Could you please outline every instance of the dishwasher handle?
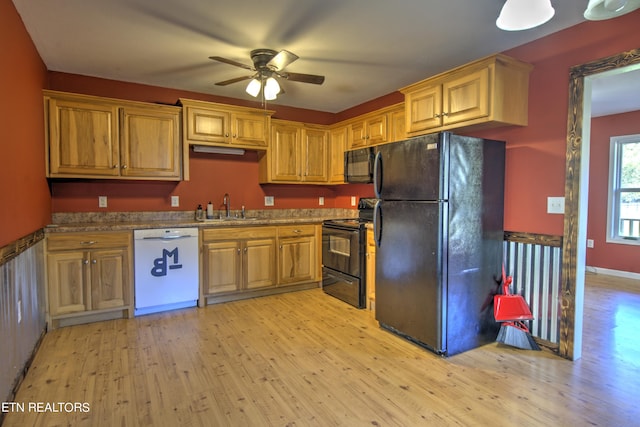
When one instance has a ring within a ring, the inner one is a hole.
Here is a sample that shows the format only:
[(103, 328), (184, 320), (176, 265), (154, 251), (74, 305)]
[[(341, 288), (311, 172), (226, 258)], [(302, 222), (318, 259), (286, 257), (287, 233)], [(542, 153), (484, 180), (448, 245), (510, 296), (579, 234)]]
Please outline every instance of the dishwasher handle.
[(166, 236), (146, 236), (138, 240), (172, 240), (190, 238), (196, 237), (197, 236), (187, 235), (170, 235)]

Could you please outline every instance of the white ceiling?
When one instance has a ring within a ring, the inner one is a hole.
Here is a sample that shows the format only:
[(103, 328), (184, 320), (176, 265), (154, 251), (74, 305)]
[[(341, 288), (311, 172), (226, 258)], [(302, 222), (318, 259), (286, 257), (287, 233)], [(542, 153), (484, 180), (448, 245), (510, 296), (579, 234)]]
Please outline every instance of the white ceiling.
[(487, 55), (509, 49), (584, 21), (583, 14), (588, 0), (552, 0), (557, 13), (552, 20), (539, 28), (520, 32), (504, 32), (495, 27), (495, 20), (505, 0), (270, 0), (154, 0), (13, 0), (48, 70), (99, 77), (243, 99), (252, 99), (244, 91), (247, 81), (223, 87), (215, 86), (215, 82), (250, 74), (248, 70), (209, 60), (208, 56), (221, 56), (250, 65), (249, 52), (255, 48), (286, 49), (301, 57), (286, 69), (291, 72), (325, 75), (326, 79), (322, 86), (287, 81), (281, 82), (286, 93), (270, 104), (270, 109), (279, 104), (330, 112), (338, 112), (394, 91), (404, 86)]

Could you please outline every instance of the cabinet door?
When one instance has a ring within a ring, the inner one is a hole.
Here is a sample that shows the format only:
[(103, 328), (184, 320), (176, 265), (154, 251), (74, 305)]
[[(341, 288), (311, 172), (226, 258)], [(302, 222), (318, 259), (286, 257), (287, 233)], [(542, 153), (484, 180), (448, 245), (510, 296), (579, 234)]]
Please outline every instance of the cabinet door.
[(127, 298), (129, 286), (128, 273), (129, 269), (127, 252), (124, 248), (111, 250), (93, 251), (89, 253), (90, 258), (91, 284), (91, 309), (96, 310), (105, 309), (122, 306), (128, 304)]
[(196, 143), (204, 143), (208, 142), (223, 143), (228, 143), (231, 141), (230, 128), (230, 116), (227, 112), (188, 106), (184, 110), (186, 128), (184, 131), (189, 142)]
[(330, 135), (330, 145), (329, 149), (330, 153), (329, 170), (329, 182), (334, 183), (344, 183), (344, 153), (346, 149), (347, 141), (348, 129), (345, 125), (341, 127), (331, 130)]
[(275, 286), (276, 282), (276, 243), (275, 238), (249, 240), (245, 241), (243, 247), (244, 261), (243, 277), (244, 275), (244, 285), (246, 289), (251, 289)]
[(156, 177), (165, 179), (172, 178), (179, 179), (181, 174), (181, 155), (179, 133), (179, 112), (171, 113), (152, 109), (125, 107), (122, 111), (121, 154), (121, 172), (122, 176), (141, 177)]
[(366, 260), (366, 282), (367, 304), (367, 308), (371, 310), (375, 310), (375, 266), (376, 246), (372, 229), (367, 229), (367, 237)]
[(271, 151), (272, 159), (272, 180), (277, 181), (301, 181), (301, 170), (300, 165), (301, 161), (300, 138), (300, 127), (289, 125), (272, 125)]
[(296, 237), (280, 239), (279, 268), (279, 285), (286, 285), (316, 280), (316, 244), (315, 237), (307, 236), (301, 237)]
[(372, 145), (377, 144), (384, 143), (388, 141), (388, 119), (387, 114), (380, 114), (379, 116), (373, 117), (367, 120), (366, 125), (366, 133), (367, 145)]
[(349, 141), (349, 149), (364, 147), (367, 145), (367, 133), (366, 125), (364, 121), (360, 121), (350, 124)]
[(488, 116), (490, 112), (489, 103), (489, 68), (483, 68), (472, 73), (447, 81), (443, 85), (443, 124), (448, 125), (454, 123), (466, 121)]
[(49, 311), (52, 316), (76, 312), (89, 311), (86, 284), (89, 280), (88, 273), (88, 262), (87, 255), (82, 251), (71, 251), (69, 252), (49, 253), (47, 257), (48, 264), (48, 286)]
[(440, 127), (442, 124), (442, 85), (433, 85), (417, 91), (405, 94), (406, 122), (406, 128), (407, 132), (415, 132)]
[(240, 242), (234, 241), (221, 241), (208, 243), (204, 245), (204, 281), (204, 294), (209, 295), (218, 293), (238, 291), (241, 287), (241, 253)]
[(237, 145), (266, 148), (268, 144), (268, 135), (267, 116), (259, 113), (234, 113), (232, 117), (233, 123), (233, 135), (232, 143)]
[(69, 175), (98, 176), (118, 176), (119, 172), (118, 110), (116, 106), (71, 100), (49, 99), (49, 175), (53, 177)]
[(390, 113), (390, 126), (389, 135), (390, 133), (389, 141), (392, 142), (401, 141), (407, 138), (406, 133), (405, 113), (404, 109), (398, 111), (394, 111)]
[(328, 136), (326, 130), (316, 129), (303, 129), (303, 141), (304, 173), (303, 180), (309, 182), (320, 182), (327, 183), (329, 173), (328, 162), (329, 157), (328, 150)]

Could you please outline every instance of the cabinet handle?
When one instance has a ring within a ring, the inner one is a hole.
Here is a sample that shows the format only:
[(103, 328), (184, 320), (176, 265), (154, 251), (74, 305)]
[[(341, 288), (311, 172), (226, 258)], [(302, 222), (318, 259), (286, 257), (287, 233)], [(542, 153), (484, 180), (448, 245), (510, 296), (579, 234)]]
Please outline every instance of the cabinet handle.
[(80, 244), (83, 245), (92, 245), (98, 242), (96, 241), (81, 241)]
[(434, 118), (438, 118), (442, 115), (439, 114), (436, 114), (435, 113)]
[(302, 231), (298, 229), (296, 229), (291, 232), (295, 233), (301, 233)]
[(443, 112), (442, 115), (443, 116), (445, 117), (449, 115), (448, 114), (447, 112)]

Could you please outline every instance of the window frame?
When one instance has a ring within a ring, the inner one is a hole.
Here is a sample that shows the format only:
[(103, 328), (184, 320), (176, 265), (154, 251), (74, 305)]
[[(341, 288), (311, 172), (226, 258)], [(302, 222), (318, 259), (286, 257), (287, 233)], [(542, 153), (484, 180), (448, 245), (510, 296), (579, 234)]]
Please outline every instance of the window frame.
[(610, 137), (609, 172), (607, 209), (607, 224), (606, 243), (634, 245), (640, 245), (640, 238), (620, 236), (618, 232), (620, 217), (620, 205), (621, 193), (626, 192), (640, 192), (640, 188), (636, 187), (622, 188), (621, 183), (622, 148), (624, 144), (635, 143), (640, 144), (640, 134), (628, 135), (614, 136)]

